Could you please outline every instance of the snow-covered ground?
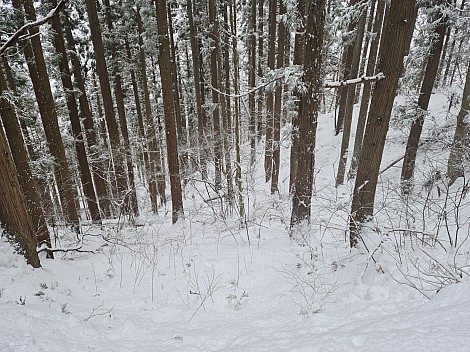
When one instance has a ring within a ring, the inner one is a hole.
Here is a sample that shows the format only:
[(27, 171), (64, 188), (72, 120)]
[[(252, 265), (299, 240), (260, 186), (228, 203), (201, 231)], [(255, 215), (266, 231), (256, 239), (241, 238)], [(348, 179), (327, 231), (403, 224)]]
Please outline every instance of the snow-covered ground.
[[(319, 123), (317, 147), (315, 193), (313, 200), (311, 226), (289, 236), (290, 203), (288, 195), (288, 132), (283, 150), (279, 195), (271, 196), (263, 174), (261, 153), (252, 177), (246, 175), (244, 182), (247, 211), (246, 227), (241, 227), (235, 216), (221, 210), (219, 201), (207, 202), (213, 195), (197, 180), (190, 181), (185, 190), (185, 219), (174, 226), (163, 208), (159, 215), (144, 214), (133, 224), (112, 222), (102, 226), (84, 226), (83, 249), (94, 253), (81, 252), (57, 253), (55, 261), (42, 257), (42, 269), (31, 269), (2, 237), (0, 244), (0, 351), (376, 351), (470, 351), (470, 280), (462, 271), (468, 270), (469, 196), (458, 198), (463, 186), (461, 179), (447, 191), (438, 178), (430, 186), (428, 180), (437, 171), (445, 172), (446, 155), (437, 155), (451, 135), (455, 116), (446, 117), (446, 97), (437, 93), (432, 100), (432, 114), (426, 121), (424, 139), (436, 138), (421, 148), (417, 166), (415, 195), (404, 203), (399, 191), (400, 163), (381, 174), (378, 192), (376, 217), (364, 234), (364, 243), (350, 251), (345, 233), (353, 182), (333, 188), (341, 136), (334, 137), (332, 115), (321, 115)], [(384, 168), (404, 153), (407, 129), (395, 117), (382, 164)], [(438, 221), (445, 195), (450, 199), (461, 199), (460, 212), (456, 217), (449, 202), (447, 224)], [(61, 230), (59, 247), (74, 246), (74, 234)], [(448, 238), (452, 238), (457, 232), (459, 249), (451, 248)], [(439, 280), (459, 281), (439, 290)], [(404, 234), (403, 228), (421, 231)]]

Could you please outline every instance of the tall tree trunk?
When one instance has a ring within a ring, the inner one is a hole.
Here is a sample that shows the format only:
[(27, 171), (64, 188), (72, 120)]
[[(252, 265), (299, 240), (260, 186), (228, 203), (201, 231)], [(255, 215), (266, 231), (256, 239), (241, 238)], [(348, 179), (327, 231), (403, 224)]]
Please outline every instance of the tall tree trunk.
[[(135, 69), (131, 66), (130, 70), (132, 87), (136, 109), (137, 120), (139, 141), (138, 143), (139, 153), (139, 158), (143, 164), (141, 167), (141, 177), (144, 182), (148, 176), (149, 169), (148, 160), (148, 154), (146, 148), (144, 147), (146, 144), (146, 137), (143, 119), (142, 105), (138, 86), (136, 73)], [(128, 62), (132, 62), (134, 53), (131, 50), (129, 42), (127, 38), (125, 38), (125, 44)], [(155, 189), (155, 199), (156, 197), (156, 187)]]
[[(258, 0), (258, 47), (257, 74), (260, 81), (264, 75), (264, 35), (264, 0)], [(265, 103), (264, 93), (264, 89), (262, 88), (258, 91), (257, 104), (257, 120), (258, 118), (257, 127), (257, 136), (259, 141), (265, 132), (264, 101)]]
[(126, 212), (131, 212), (134, 216), (138, 216), (139, 213), (135, 185), (132, 151), (131, 149), (124, 104), (124, 95), (122, 87), (122, 80), (119, 63), (118, 49), (115, 38), (114, 27), (109, 0), (104, 0), (106, 20), (108, 29), (111, 34), (111, 43), (112, 71), (112, 75), (114, 78), (114, 89), (121, 133), (123, 138), (123, 144), (125, 155), (124, 157), (127, 167), (128, 184), (129, 188), (123, 196), (123, 200)]
[[(351, 129), (355, 95), (356, 85), (352, 85), (350, 86), (346, 86), (344, 90), (346, 97), (343, 119), (343, 131), (340, 155), (336, 181), (336, 187), (343, 184), (345, 175), (348, 156)], [(357, 77), (359, 70), (360, 57), (366, 21), (367, 8), (363, 7), (357, 26), (357, 27), (353, 49), (351, 66), (350, 69), (350, 74), (351, 78)]]
[[(256, 0), (251, 0), (250, 7), (249, 27), (250, 29), (248, 48), (249, 52), (248, 65), (248, 84), (251, 89), (254, 89), (256, 85), (256, 37), (257, 27), (256, 23), (257, 13)], [(250, 147), (250, 164), (254, 165), (256, 157), (256, 111), (255, 102), (256, 92), (251, 92), (248, 97), (249, 119)]]
[(124, 165), (124, 157), (121, 152), (121, 141), (118, 126), (115, 115), (108, 70), (106, 63), (101, 30), (97, 13), (96, 2), (93, 0), (86, 0), (87, 10), (96, 63), (96, 67), (100, 83), (100, 88), (103, 99), (104, 112), (111, 150), (119, 199), (124, 195), (128, 188), (126, 175)]
[[(292, 142), (290, 156), (290, 174), (289, 190), (292, 195), (294, 189), (298, 166), (299, 160), (299, 131), (300, 133), (299, 116), (300, 107), (297, 103), (297, 113), (292, 120)], [(305, 0), (299, 0), (297, 7), (298, 19), (294, 42), (294, 50), (293, 65), (303, 65), (304, 49), (305, 13)], [(297, 89), (293, 92), (297, 99), (301, 96), (297, 90)], [(300, 98), (295, 100), (300, 101)]]
[[(26, 200), (21, 189), (17, 176), (17, 172), (2, 128), (0, 128), (0, 168), (3, 172), (0, 172), (0, 224), (4, 226), (8, 233), (13, 236), (23, 251), (28, 263), (35, 268), (40, 267), (40, 262), (36, 248), (36, 242), (33, 221), (29, 215)], [(3, 96), (0, 96), (0, 108), (3, 113), (4, 105), (6, 100)]]
[(187, 0), (187, 14), (189, 22), (190, 36), (192, 58), (194, 86), (196, 103), (197, 122), (198, 128), (199, 160), (199, 164), (203, 178), (207, 177), (206, 165), (207, 155), (206, 129), (207, 123), (207, 119), (203, 105), (204, 91), (201, 82), (201, 67), (200, 56), (201, 54), (199, 48), (197, 27), (194, 22), (193, 13), (193, 5), (192, 0)]
[[(230, 88), (230, 56), (231, 40), (233, 35), (231, 27), (229, 25), (227, 5), (230, 5), (225, 1), (223, 11), (224, 21), (223, 36), (224, 40), (220, 45), (220, 53), (223, 53), (224, 63), (219, 62), (220, 72), (219, 78), (223, 76), (222, 71), (222, 65), (224, 68), (225, 74), (225, 85), (220, 83), (220, 87), (225, 86), (225, 96), (222, 97), (221, 102), (223, 129), (223, 135), (225, 163), (225, 171), (227, 183), (227, 193), (226, 197), (231, 207), (233, 205), (234, 197), (232, 171), (231, 150), (233, 142), (232, 133), (232, 126), (230, 96), (231, 89)], [(235, 110), (237, 110), (239, 106), (235, 106)], [(236, 69), (234, 66), (234, 76)]]
[(450, 185), (454, 183), (458, 177), (463, 177), (465, 168), (464, 169), (465, 162), (470, 161), (470, 125), (469, 121), (470, 113), (470, 61), (469, 61), (467, 70), (466, 79), (463, 92), (461, 108), (457, 117), (457, 123), (450, 153), (447, 165), (447, 174), (449, 178), (449, 183)]
[[(264, 166), (266, 175), (266, 183), (270, 180), (272, 175), (273, 159), (273, 139), (274, 117), (274, 95), (272, 91), (268, 91), (266, 94), (267, 98), (266, 109), (267, 109), (266, 116), (266, 127), (265, 156)], [(277, 0), (269, 0), (269, 34), (268, 57), (268, 67), (271, 71), (275, 69), (275, 59), (276, 49), (275, 45), (276, 41), (276, 24), (277, 4)]]
[(0, 114), (8, 141), (13, 159), (16, 167), (18, 179), (23, 193), (25, 197), (29, 215), (30, 215), (33, 222), (35, 237), (39, 246), (44, 245), (49, 248), (51, 247), (51, 241), (49, 232), (43, 211), (40, 199), (28, 160), (25, 144), (14, 107), (6, 96), (7, 88), (2, 68), (0, 66)]
[[(54, 45), (59, 57), (59, 66), (60, 74), (65, 96), (73, 134), (75, 142), (75, 147), (83, 190), (88, 208), (93, 222), (97, 223), (101, 223), (101, 218), (87, 157), (84, 140), (80, 123), (80, 119), (77, 105), (73, 91), (74, 88), (72, 83), (64, 37), (60, 17), (56, 16), (52, 21), (52, 27), (54, 31)], [(57, 6), (57, 0), (51, 0), (51, 4), (55, 7)]]
[(159, 194), (158, 182), (166, 183), (164, 177), (162, 174), (160, 148), (159, 144), (157, 140), (157, 135), (153, 118), (152, 113), (148, 83), (146, 61), (143, 38), (143, 25), (140, 13), (140, 8), (137, 8), (137, 21), (139, 36), (138, 42), (139, 44), (139, 53), (141, 73), (141, 77), (144, 96), (145, 110), (146, 140), (149, 169), (148, 170), (148, 175), (149, 189), (153, 212), (157, 213), (158, 207), (158, 197), (160, 196), (161, 203), (164, 203), (165, 194)]
[[(274, 117), (273, 130), (273, 161), (271, 181), (271, 195), (279, 191), (278, 187), (280, 167), (280, 134), (281, 126), (282, 104), (282, 87), (283, 89), (282, 81), (278, 81), (276, 86), (275, 93), (275, 101), (273, 119)], [(284, 65), (285, 49), (286, 27), (284, 21), (284, 16), (286, 12), (286, 8), (283, 0), (279, 0), (279, 11), (280, 21), (278, 27), (278, 35), (277, 60), (276, 65), (277, 69), (281, 69)]]
[[(29, 30), (31, 41), (23, 47), (33, 85), (40, 112), (41, 118), (47, 141), (50, 153), (55, 158), (54, 172), (59, 191), (60, 200), (66, 222), (73, 225), (78, 229), (79, 221), (79, 215), (76, 206), (73, 182), (71, 176), (60, 131), (58, 124), (58, 120), (49, 79), (42, 49), (38, 28), (33, 28)], [(31, 0), (23, 0), (23, 4), (27, 19), (30, 21), (36, 21), (36, 16), (35, 9)], [(13, 4), (19, 11), (21, 5), (20, 0), (14, 0)]]
[(219, 32), (215, 0), (209, 0), (208, 4), (209, 10), (209, 23), (211, 28), (210, 37), (215, 43), (214, 47), (211, 49), (210, 58), (211, 75), (212, 95), (212, 103), (214, 104), (212, 116), (213, 118), (213, 133), (215, 173), (215, 189), (221, 189), (221, 165), (222, 161), (220, 121), (219, 91), (221, 87), (219, 85), (219, 79), (218, 56), (220, 60), (219, 46), (217, 42), (219, 39)]
[(313, 188), (316, 133), (318, 112), (319, 112), (321, 100), (322, 66), (322, 54), (325, 18), (325, 0), (307, 0), (307, 18), (305, 32), (305, 49), (304, 53), (305, 57), (304, 64), (303, 82), (307, 85), (306, 91), (301, 94), (299, 110), (299, 138), (298, 161), (297, 172), (293, 194), (293, 203), (291, 219), (291, 228), (299, 224), (303, 221), (310, 221), (311, 203), (311, 199)]
[[(351, 70), (354, 52), (354, 41), (346, 39), (346, 41), (342, 57), (340, 68), (342, 71), (342, 79), (345, 80), (352, 78), (351, 74)], [(343, 126), (345, 117), (348, 92), (350, 88), (346, 86), (338, 88), (339, 102), (339, 106), (338, 117), (336, 127), (336, 136), (343, 130)], [(353, 33), (357, 25), (356, 21), (352, 20), (348, 25), (348, 33)], [(349, 7), (355, 6), (358, 0), (349, 0)]]
[(378, 71), (383, 72), (386, 78), (376, 83), (371, 103), (358, 169), (353, 196), (350, 219), (350, 245), (355, 247), (358, 241), (359, 224), (373, 214), (374, 201), (378, 177), (389, 123), (399, 79), (403, 69), (403, 60), (405, 52), (408, 48), (407, 34), (411, 30), (412, 18), (415, 7), (415, 0), (392, 0), (389, 15), (383, 33), (383, 42), (380, 50)]
[[(364, 134), (369, 106), (371, 92), (372, 90), (372, 84), (369, 82), (364, 82), (359, 114), (356, 131), (353, 154), (349, 174), (349, 178), (355, 177), (357, 171), (358, 159), (359, 161), (362, 146), (362, 142)], [(372, 76), (375, 72), (376, 62), (382, 30), (382, 25), (384, 20), (385, 0), (378, 0), (378, 4), (373, 27), (374, 36), (371, 42), (365, 76)]]
[[(169, 4), (167, 9), (168, 13), (168, 19), (170, 39), (171, 56), (172, 60), (171, 65), (172, 70), (173, 88), (173, 92), (175, 108), (174, 108), (177, 127), (178, 140), (179, 144), (180, 150), (185, 150), (186, 140), (185, 136), (186, 132), (186, 122), (181, 111), (180, 94), (178, 75), (178, 70), (176, 50), (176, 46), (174, 41), (173, 28), (173, 20), (171, 12), (171, 8)], [(183, 161), (185, 156), (183, 155), (180, 161)]]
[(434, 30), (435, 40), (431, 47), (426, 66), (425, 74), (422, 83), (418, 100), (417, 118), (415, 118), (412, 124), (408, 138), (402, 170), (401, 176), (402, 186), (402, 192), (405, 194), (409, 192), (412, 184), (412, 180), (414, 172), (416, 156), (418, 148), (423, 125), (425, 120), (425, 114), (428, 108), (429, 103), (437, 73), (439, 65), (439, 61), (443, 46), (444, 37), (447, 26), (447, 20), (440, 11), (434, 16), (433, 21), (438, 21)]
[[(239, 123), (239, 57), (237, 47), (237, 31), (236, 4), (233, 0), (229, 0), (231, 25), (232, 48), (234, 72), (234, 93), (236, 98), (234, 102), (235, 118), (235, 138), (236, 160), (236, 181), (238, 197), (238, 202), (240, 219), (244, 219), (245, 215), (245, 211), (242, 180), (241, 173), (240, 141)], [(250, 137), (253, 138), (254, 134)]]
[(85, 88), (85, 82), (81, 70), (81, 66), (78, 55), (75, 48), (75, 41), (72, 34), (71, 27), (68, 16), (63, 16), (65, 34), (67, 41), (68, 52), (71, 53), (70, 57), (72, 65), (73, 73), (76, 85), (80, 93), (78, 97), (80, 110), (80, 118), (83, 122), (90, 160), (91, 167), (93, 175), (93, 179), (100, 209), (105, 218), (110, 218), (112, 214), (112, 207), (106, 185), (101, 163), (94, 161), (95, 154), (100, 153), (97, 150), (97, 143), (93, 117)]
[(163, 100), (165, 120), (165, 129), (167, 145), (167, 154), (169, 170), (172, 202), (172, 222), (176, 223), (183, 213), (183, 204), (178, 155), (178, 147), (173, 97), (171, 70), (170, 44), (169, 42), (168, 23), (166, 10), (167, 8), (166, 0), (156, 0), (157, 16), (157, 29), (159, 41), (159, 63)]

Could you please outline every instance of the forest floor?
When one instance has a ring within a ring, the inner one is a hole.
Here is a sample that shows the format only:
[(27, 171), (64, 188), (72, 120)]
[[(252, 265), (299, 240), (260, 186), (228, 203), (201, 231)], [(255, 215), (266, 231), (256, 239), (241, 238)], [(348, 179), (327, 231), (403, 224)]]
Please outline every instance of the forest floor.
[[(427, 118), (415, 176), (416, 185), (412, 196), (404, 200), (399, 191), (400, 162), (383, 172), (379, 181), (375, 218), (365, 230), (359, 248), (351, 250), (345, 234), (353, 186), (352, 180), (338, 188), (333, 187), (341, 136), (334, 137), (332, 114), (320, 115), (318, 129), (315, 188), (311, 224), (289, 236), (290, 200), (288, 193), (289, 132), (284, 130), (279, 194), (271, 195), (269, 184), (264, 184), (263, 153), (258, 154), (257, 167), (244, 175), (246, 214), (244, 226), (221, 203), (199, 178), (190, 179), (185, 189), (185, 219), (172, 227), (171, 215), (163, 208), (158, 215), (144, 213), (132, 224), (125, 220), (108, 222), (101, 226), (84, 224), (83, 250), (92, 252), (57, 253), (54, 261), (41, 256), (42, 268), (31, 269), (4, 238), (0, 238), (0, 351), (362, 351), (470, 351), (470, 281), (468, 277), (470, 201), (461, 179), (449, 189), (439, 175), (444, 175), (449, 143), (455, 124), (455, 108), (447, 113), (448, 100), (444, 94), (434, 94), (431, 103), (431, 113)], [(395, 115), (388, 138), (383, 163), (383, 170), (403, 155), (408, 131), (407, 123)], [(77, 238), (64, 228), (56, 231), (58, 248), (76, 247)], [(142, 188), (141, 208), (149, 208)]]

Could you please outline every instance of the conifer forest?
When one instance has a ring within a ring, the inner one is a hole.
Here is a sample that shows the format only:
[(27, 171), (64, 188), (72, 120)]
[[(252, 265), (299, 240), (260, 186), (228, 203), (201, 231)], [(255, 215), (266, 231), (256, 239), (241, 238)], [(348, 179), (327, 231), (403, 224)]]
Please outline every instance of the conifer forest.
[(0, 337), (0, 351), (346, 351), (470, 351), (470, 47), (470, 1), (459, 0), (0, 0), (0, 311), (3, 315)]

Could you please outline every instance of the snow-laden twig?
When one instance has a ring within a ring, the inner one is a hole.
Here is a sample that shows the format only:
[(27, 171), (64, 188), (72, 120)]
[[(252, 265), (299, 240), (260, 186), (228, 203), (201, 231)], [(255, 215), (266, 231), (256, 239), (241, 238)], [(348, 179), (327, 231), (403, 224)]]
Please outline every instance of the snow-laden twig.
[(385, 78), (385, 75), (381, 72), (373, 76), (363, 76), (351, 79), (341, 81), (333, 82), (325, 82), (322, 86), (322, 88), (338, 88), (350, 85), (354, 85), (362, 83), (379, 81), (380, 80)]
[(28, 23), (23, 26), (18, 30), (4, 43), (0, 49), (0, 56), (10, 47), (16, 43), (23, 33), (35, 27), (38, 27), (48, 22), (58, 15), (59, 11), (65, 7), (66, 0), (61, 0), (57, 6), (53, 9), (44, 17), (35, 21)]

